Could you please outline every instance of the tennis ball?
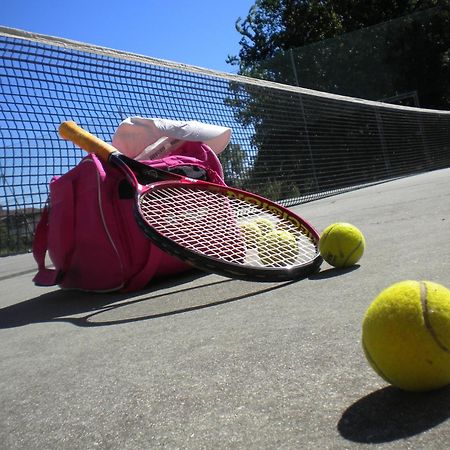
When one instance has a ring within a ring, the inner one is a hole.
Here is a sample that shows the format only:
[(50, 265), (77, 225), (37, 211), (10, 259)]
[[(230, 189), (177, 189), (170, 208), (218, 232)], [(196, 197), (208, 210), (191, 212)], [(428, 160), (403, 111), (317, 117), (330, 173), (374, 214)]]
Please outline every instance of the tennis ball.
[(269, 266), (287, 266), (294, 263), (299, 252), (297, 241), (293, 234), (285, 230), (272, 230), (260, 238), (258, 245), (258, 254), (262, 264)]
[(450, 291), (442, 285), (428, 281), (413, 281), (409, 280), (394, 284), (381, 292), (374, 300), (367, 310), (362, 325), (362, 345), (368, 361), (375, 371), (387, 382), (401, 389), (411, 391), (428, 391), (450, 384)]
[(262, 233), (262, 235), (264, 235), (274, 230), (275, 229), (275, 225), (271, 220), (263, 218), (258, 218), (260, 219), (255, 219), (253, 222), (257, 224), (260, 229)]
[(353, 225), (348, 223), (334, 223), (325, 228), (319, 240), (319, 250), (324, 260), (334, 267), (340, 268), (352, 266), (358, 262), (362, 256), (365, 248), (365, 239), (361, 231)]
[(243, 234), (245, 242), (248, 247), (252, 248), (256, 247), (258, 242), (262, 235), (261, 228), (254, 222), (245, 222), (240, 225), (240, 227)]

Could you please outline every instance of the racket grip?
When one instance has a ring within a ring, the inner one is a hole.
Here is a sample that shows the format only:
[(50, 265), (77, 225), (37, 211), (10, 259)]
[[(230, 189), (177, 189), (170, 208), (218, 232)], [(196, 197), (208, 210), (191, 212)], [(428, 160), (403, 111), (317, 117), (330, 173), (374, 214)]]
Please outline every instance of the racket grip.
[(73, 121), (64, 121), (59, 127), (59, 134), (63, 139), (71, 141), (85, 151), (96, 155), (105, 162), (107, 162), (111, 154), (118, 151), (116, 148), (100, 139), (82, 128)]

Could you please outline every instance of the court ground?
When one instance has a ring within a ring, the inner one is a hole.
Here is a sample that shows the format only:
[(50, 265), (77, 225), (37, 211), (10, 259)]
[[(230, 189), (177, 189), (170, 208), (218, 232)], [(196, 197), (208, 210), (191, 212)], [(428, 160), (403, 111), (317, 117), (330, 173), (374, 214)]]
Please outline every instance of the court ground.
[(30, 254), (0, 259), (0, 447), (4, 449), (153, 449), (360, 449), (376, 443), (378, 448), (407, 449), (444, 449), (450, 441), (450, 388), (427, 394), (407, 394), (388, 386), (368, 367), (361, 349), (360, 331), (363, 314), (373, 298), (391, 283), (405, 279), (428, 279), (450, 287), (450, 169), (399, 179), (293, 208), (322, 230), (331, 222), (346, 221), (357, 225), (366, 235), (367, 249), (358, 267), (337, 271), (324, 263), (320, 272), (307, 279), (288, 283), (252, 283), (197, 273), (152, 283), (147, 290), (131, 295), (97, 295), (34, 287), (31, 281), (35, 267)]

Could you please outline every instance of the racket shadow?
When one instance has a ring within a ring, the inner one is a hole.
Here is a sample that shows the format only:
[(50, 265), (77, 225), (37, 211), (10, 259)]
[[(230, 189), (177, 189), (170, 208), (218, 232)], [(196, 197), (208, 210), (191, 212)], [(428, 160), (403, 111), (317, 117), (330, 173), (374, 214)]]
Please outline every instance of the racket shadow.
[(362, 398), (349, 407), (343, 414), (337, 426), (338, 431), (345, 439), (355, 442), (367, 444), (380, 444), (408, 438), (424, 432), (445, 422), (450, 416), (450, 386), (434, 391), (422, 393), (415, 393), (403, 391), (389, 385)]
[[(79, 326), (89, 327), (100, 326), (107, 326), (156, 319), (201, 310), (251, 298), (252, 297), (275, 290), (298, 281), (299, 280), (286, 282), (259, 289), (255, 289), (255, 284), (231, 279), (224, 279), (224, 280), (200, 286), (191, 287), (184, 289), (147, 297), (112, 305), (111, 306), (71, 321), (73, 323)], [(208, 296), (203, 296), (201, 291), (225, 283), (247, 283), (249, 292), (217, 300), (208, 299)], [(185, 292), (190, 294), (181, 300), (176, 298), (176, 296)], [(167, 301), (167, 297), (170, 297), (170, 302)], [(121, 308), (124, 312), (118, 312)], [(155, 310), (149, 313), (149, 309)], [(262, 286), (258, 282), (258, 286)], [(196, 291), (200, 291), (197, 295)]]
[(71, 316), (95, 312), (121, 302), (164, 289), (192, 282), (208, 275), (200, 271), (196, 270), (180, 274), (176, 277), (153, 280), (145, 290), (129, 293), (112, 292), (106, 293), (98, 293), (73, 290), (64, 290), (58, 289), (0, 309), (0, 328), (12, 328), (37, 323), (56, 321), (72, 321)]
[[(174, 279), (163, 279), (152, 282), (151, 287), (147, 290), (131, 293), (89, 293), (77, 291), (68, 291), (58, 290), (0, 309), (0, 329), (19, 327), (35, 323), (54, 322), (65, 322), (81, 327), (94, 327), (115, 325), (160, 318), (216, 306), (241, 300), (274, 290), (298, 281), (297, 280), (273, 284), (256, 284), (262, 288), (256, 288), (254, 283), (224, 278), (196, 285), (190, 284), (204, 277), (210, 277), (207, 273), (196, 271), (191, 273), (179, 275)], [(248, 288), (248, 292), (237, 295), (216, 300), (211, 299), (201, 291), (211, 292), (211, 287), (217, 287), (226, 283), (244, 283)], [(179, 289), (172, 289), (183, 285), (188, 285)], [(170, 292), (160, 292), (168, 288)]]

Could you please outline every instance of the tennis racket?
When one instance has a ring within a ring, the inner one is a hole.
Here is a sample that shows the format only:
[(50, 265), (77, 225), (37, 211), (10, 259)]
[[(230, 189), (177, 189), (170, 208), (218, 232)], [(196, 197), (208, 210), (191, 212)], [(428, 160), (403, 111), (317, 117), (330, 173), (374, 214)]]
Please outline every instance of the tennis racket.
[(114, 147), (79, 127), (74, 121), (62, 122), (59, 128), (60, 136), (118, 168), (125, 175), (135, 192), (135, 218), (145, 235), (164, 251), (183, 260), (200, 269), (229, 277), (254, 281), (282, 281), (303, 278), (316, 271), (322, 262), (318, 249), (319, 234), (308, 222), (284, 207), (257, 195), (234, 188), (185, 177), (149, 166), (125, 156)]

